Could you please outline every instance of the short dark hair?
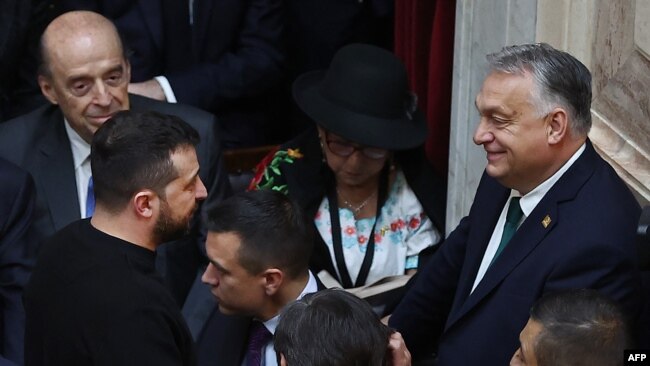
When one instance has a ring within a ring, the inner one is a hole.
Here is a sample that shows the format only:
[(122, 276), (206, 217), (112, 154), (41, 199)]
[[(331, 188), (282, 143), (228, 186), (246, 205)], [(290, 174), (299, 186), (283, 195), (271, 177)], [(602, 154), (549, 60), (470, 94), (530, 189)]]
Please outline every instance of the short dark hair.
[(307, 295), (285, 307), (281, 315), (275, 334), (274, 347), (278, 355), (283, 354), (289, 366), (380, 366), (386, 363), (389, 338), (391, 333), (390, 329), (381, 322), (368, 303), (341, 289), (329, 289)]
[(270, 190), (258, 190), (238, 193), (207, 210), (207, 231), (218, 233), (235, 233), (242, 242), (238, 252), (239, 263), (251, 274), (258, 274), (268, 268), (274, 267), (283, 270), (290, 278), (297, 278), (307, 272), (313, 245), (312, 228), (308, 222), (302, 209), (288, 197), (281, 193)]
[(508, 73), (517, 74), (531, 73), (537, 90), (532, 91), (533, 99), (540, 115), (544, 115), (557, 105), (564, 107), (569, 115), (571, 131), (577, 136), (587, 136), (591, 126), (591, 114), (590, 109), (592, 96), (591, 81), (591, 74), (585, 65), (568, 53), (556, 49), (545, 43), (517, 45), (504, 47), (501, 51), (487, 55), (487, 59), (492, 70)]
[(91, 167), (96, 201), (109, 211), (116, 212), (122, 209), (136, 192), (142, 189), (151, 189), (164, 198), (164, 187), (179, 175), (172, 163), (171, 154), (181, 148), (195, 148), (200, 139), (197, 131), (179, 117), (153, 112), (120, 111), (100, 127), (94, 135), (91, 146)]
[(534, 343), (534, 351), (539, 366), (577, 366), (582, 365), (601, 366), (623, 365), (623, 350), (632, 347), (630, 333), (624, 317), (617, 303), (593, 290), (581, 289), (579, 290), (568, 290), (551, 293), (543, 297), (535, 303), (530, 312), (531, 319), (541, 324), (543, 328)]

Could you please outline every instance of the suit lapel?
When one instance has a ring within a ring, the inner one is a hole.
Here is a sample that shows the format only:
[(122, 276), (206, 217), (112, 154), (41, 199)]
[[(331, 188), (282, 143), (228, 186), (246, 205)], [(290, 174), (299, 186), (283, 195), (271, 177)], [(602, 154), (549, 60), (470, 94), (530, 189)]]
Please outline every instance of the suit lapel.
[(46, 132), (40, 146), (37, 164), (39, 165), (37, 171), (41, 177), (37, 180), (41, 186), (41, 191), (45, 193), (43, 198), (46, 202), (56, 232), (73, 221), (80, 219), (79, 205), (73, 161), (69, 140), (66, 133), (63, 121), (63, 117), (58, 109), (50, 115), (48, 123), (50, 130)]
[[(446, 328), (448, 328), (481, 302), (484, 298), (494, 291), (506, 278), (544, 239), (554, 228), (558, 224), (559, 218), (558, 211), (561, 203), (573, 199), (580, 189), (593, 173), (594, 169), (595, 151), (588, 140), (587, 145), (582, 155), (549, 191), (525, 220), (512, 238), (508, 245), (487, 272), (474, 291), (463, 301), (456, 301), (453, 309), (459, 309), (451, 313)], [(465, 297), (472, 285), (494, 226), (493, 222), (486, 235), (486, 226), (481, 227), (476, 237), (470, 237), (468, 244), (467, 262), (469, 269), (464, 268), (461, 277), (463, 293), (459, 295)], [(498, 217), (508, 195), (499, 201), (501, 205), (489, 207)], [(477, 239), (481, 245), (475, 245)]]
[(483, 214), (480, 220), (475, 220), (472, 222), (473, 228), (469, 236), (465, 261), (463, 265), (453, 309), (458, 309), (466, 300), (469, 295), (489, 241), (502, 209), (509, 196), (510, 191), (494, 181), (485, 174), (484, 179), (488, 179), (493, 186), (487, 193), (475, 198), (475, 205), (480, 212), (493, 213), (490, 215)]

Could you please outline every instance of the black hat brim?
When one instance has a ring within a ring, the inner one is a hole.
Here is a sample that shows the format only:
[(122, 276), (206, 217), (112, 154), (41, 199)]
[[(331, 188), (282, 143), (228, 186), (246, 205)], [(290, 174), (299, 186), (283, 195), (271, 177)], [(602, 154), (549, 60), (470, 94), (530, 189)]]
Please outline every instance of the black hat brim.
[(320, 70), (307, 73), (299, 77), (293, 84), (292, 90), (295, 101), (305, 113), (323, 128), (349, 140), (363, 145), (383, 148), (391, 150), (403, 150), (416, 147), (425, 142), (427, 131), (426, 120), (418, 108), (410, 117), (405, 113), (403, 117), (390, 119), (377, 117), (354, 111), (334, 103), (323, 96), (319, 91), (319, 86), (325, 74), (326, 70)]

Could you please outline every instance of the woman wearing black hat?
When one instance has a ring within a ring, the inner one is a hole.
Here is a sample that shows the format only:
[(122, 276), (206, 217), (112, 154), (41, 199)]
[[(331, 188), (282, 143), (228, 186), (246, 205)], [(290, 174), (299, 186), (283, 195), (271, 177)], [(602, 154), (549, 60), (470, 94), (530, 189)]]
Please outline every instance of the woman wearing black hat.
[(371, 283), (386, 276), (409, 273), (417, 269), (421, 252), (437, 244), (443, 238), (446, 189), (442, 179), (436, 176), (426, 160), (421, 146), (426, 138), (426, 124), (422, 113), (417, 110), (415, 96), (409, 92), (405, 68), (393, 54), (380, 48), (368, 45), (354, 44), (342, 48), (335, 56), (328, 70), (307, 73), (298, 78), (292, 87), (296, 103), (318, 124), (272, 153), (260, 163), (250, 189), (276, 189), (286, 193), (300, 204), (314, 220), (318, 233), (310, 265), (312, 272), (326, 270), (346, 288), (355, 287)]

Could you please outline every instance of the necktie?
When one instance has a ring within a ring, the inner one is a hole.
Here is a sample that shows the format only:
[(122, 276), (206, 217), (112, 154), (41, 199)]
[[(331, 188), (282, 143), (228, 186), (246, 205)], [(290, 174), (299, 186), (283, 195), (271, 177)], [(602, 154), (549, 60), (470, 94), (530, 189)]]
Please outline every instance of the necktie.
[(92, 176), (89, 179), (87, 194), (86, 205), (86, 217), (90, 217), (93, 215), (95, 207), (94, 186)]
[(492, 264), (501, 253), (517, 230), (519, 221), (523, 215), (519, 202), (521, 197), (512, 197), (509, 205), (505, 223), (501, 240), (499, 245), (490, 265)]
[(250, 328), (248, 345), (247, 348), (247, 366), (260, 366), (263, 353), (264, 346), (272, 339), (272, 335), (261, 321), (253, 321)]

